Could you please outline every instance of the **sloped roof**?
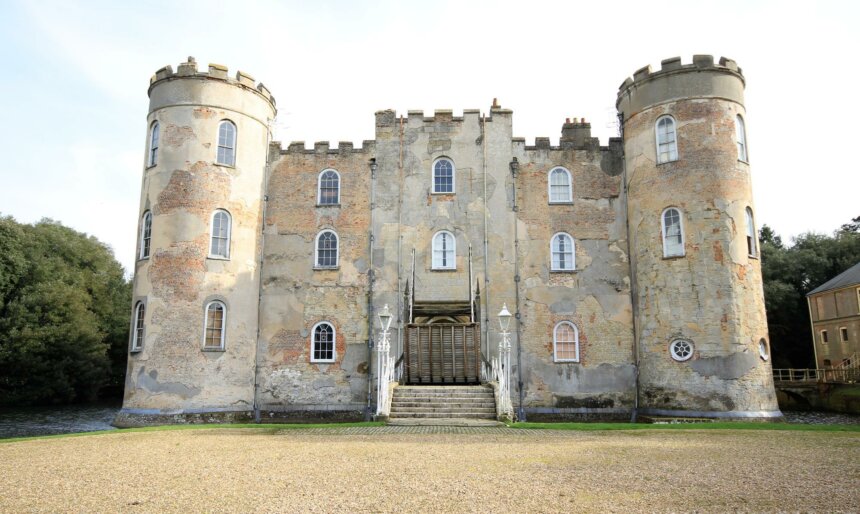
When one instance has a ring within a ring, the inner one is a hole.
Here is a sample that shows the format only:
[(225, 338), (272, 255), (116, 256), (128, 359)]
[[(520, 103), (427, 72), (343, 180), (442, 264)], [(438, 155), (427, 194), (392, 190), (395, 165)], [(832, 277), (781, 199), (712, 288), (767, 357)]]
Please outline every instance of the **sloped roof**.
[(860, 284), (860, 261), (857, 264), (811, 291), (807, 296), (826, 291), (838, 289), (856, 284)]

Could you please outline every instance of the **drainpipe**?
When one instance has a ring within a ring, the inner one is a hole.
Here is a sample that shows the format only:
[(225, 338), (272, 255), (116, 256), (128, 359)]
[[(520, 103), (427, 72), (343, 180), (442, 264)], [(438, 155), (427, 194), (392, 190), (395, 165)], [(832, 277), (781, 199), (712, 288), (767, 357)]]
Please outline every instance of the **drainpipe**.
[(522, 351), (521, 346), (522, 326), (520, 311), (520, 280), (518, 256), (519, 251), (518, 236), (517, 180), (519, 165), (517, 158), (515, 156), (509, 164), (513, 179), (512, 184), (513, 193), (514, 231), (514, 254), (515, 310), (517, 342), (517, 365), (518, 387), (518, 401), (517, 420), (521, 422), (525, 422), (526, 418), (523, 406), (524, 400), (524, 395), (522, 373)]
[[(376, 175), (377, 167), (376, 158), (370, 158), (369, 165), (371, 175), (370, 192), (370, 224), (368, 244), (369, 250), (368, 287), (367, 300), (367, 326), (368, 338), (367, 342), (368, 356), (367, 404), (365, 412), (365, 421), (371, 421), (374, 412), (372, 400), (373, 378), (373, 349), (374, 345), (373, 328), (374, 311), (373, 304), (373, 298), (375, 275), (373, 256), (374, 234), (375, 194)], [(375, 373), (379, 374), (378, 368)]]
[(622, 192), (624, 196), (624, 217), (627, 234), (628, 258), (630, 273), (633, 330), (634, 336), (633, 345), (635, 390), (634, 403), (630, 423), (637, 422), (640, 399), (640, 357), (639, 346), (640, 332), (638, 320), (639, 311), (638, 304), (638, 284), (636, 278), (636, 269), (634, 256), (631, 251), (632, 245), (631, 230), (629, 216), (629, 201), (624, 133), (624, 113), (618, 113), (619, 128), (621, 133), (622, 145)]
[(272, 137), (271, 123), (275, 120), (270, 120), (267, 125), (266, 146), (266, 161), (264, 165), (264, 180), (261, 189), (261, 197), (263, 200), (261, 208), (261, 232), (258, 275), (260, 282), (258, 288), (257, 322), (255, 352), (255, 356), (253, 401), (254, 421), (259, 424), (261, 421), (259, 397), (260, 340), (261, 336), (261, 306), (262, 300), (265, 229), (268, 198), (267, 190), (271, 167), (271, 160), (270, 145)]
[[(402, 114), (399, 119), (399, 150), (398, 173), (398, 213), (397, 236), (397, 259), (398, 263), (397, 276), (397, 289), (396, 293), (398, 309), (398, 322), (397, 326), (398, 336), (398, 349), (397, 353), (398, 357), (403, 353), (403, 315), (404, 309), (403, 302), (402, 279), (402, 236), (401, 232), (402, 222), (403, 180), (403, 163), (404, 141), (404, 119)], [(414, 290), (414, 276), (412, 276), (413, 282), (410, 287)], [(413, 272), (414, 270), (414, 247), (413, 249)]]
[(485, 307), (483, 311), (485, 317), (483, 324), (484, 338), (486, 346), (486, 358), (491, 358), (490, 354), (489, 327), (490, 297), (488, 267), (489, 254), (488, 249), (488, 214), (487, 191), (487, 151), (486, 128), (486, 117), (482, 116), (481, 121), (482, 162), (483, 176), (483, 208), (484, 235), (483, 239), (484, 253), (484, 281), (485, 285), (484, 294), (484, 301)]

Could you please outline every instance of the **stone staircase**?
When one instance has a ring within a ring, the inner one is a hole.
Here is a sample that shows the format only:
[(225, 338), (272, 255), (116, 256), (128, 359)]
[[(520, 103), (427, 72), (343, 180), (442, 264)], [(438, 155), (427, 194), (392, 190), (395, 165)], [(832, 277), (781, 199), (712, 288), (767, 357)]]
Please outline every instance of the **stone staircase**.
[(496, 420), (496, 409), (493, 389), (489, 386), (399, 386), (394, 389), (391, 405), (390, 420), (414, 418), (423, 419), (473, 419)]

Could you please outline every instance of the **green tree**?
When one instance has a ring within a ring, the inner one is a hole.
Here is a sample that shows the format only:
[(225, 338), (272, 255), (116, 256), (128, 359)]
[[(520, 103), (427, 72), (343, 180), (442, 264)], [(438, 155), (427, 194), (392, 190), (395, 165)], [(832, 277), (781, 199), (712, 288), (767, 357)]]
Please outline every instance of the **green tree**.
[(99, 241), (50, 220), (44, 220), (34, 225), (17, 224), (11, 217), (0, 218), (0, 371), (0, 405), (42, 404), (94, 400), (103, 387), (123, 381), (130, 310), (130, 285), (108, 247)]
[[(806, 296), (809, 292), (860, 261), (860, 231), (851, 228), (851, 224), (845, 224), (832, 236), (813, 233), (802, 234), (795, 239), (790, 247), (786, 247), (770, 227), (764, 225), (760, 232), (763, 282), (766, 308), (774, 363), (774, 367), (788, 367), (803, 368), (815, 366), (808, 306)], [(854, 218), (856, 224), (860, 219)]]

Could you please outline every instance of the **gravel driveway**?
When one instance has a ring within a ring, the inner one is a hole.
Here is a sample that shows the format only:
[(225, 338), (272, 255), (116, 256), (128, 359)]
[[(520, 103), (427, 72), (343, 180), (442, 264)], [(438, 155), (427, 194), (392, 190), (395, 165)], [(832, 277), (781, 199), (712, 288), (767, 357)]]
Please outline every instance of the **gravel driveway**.
[(779, 511), (858, 511), (860, 501), (860, 433), (709, 430), (665, 430), (594, 432), (465, 428), (451, 429), (416, 427), (349, 428), (272, 431), (253, 429), (226, 429), (123, 433), (0, 444), (0, 512), (291, 512), (362, 511), (389, 512), (482, 512)]

